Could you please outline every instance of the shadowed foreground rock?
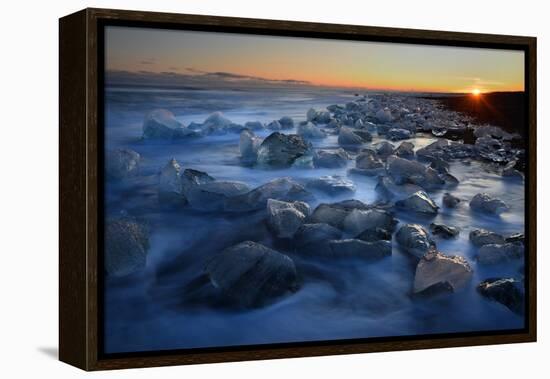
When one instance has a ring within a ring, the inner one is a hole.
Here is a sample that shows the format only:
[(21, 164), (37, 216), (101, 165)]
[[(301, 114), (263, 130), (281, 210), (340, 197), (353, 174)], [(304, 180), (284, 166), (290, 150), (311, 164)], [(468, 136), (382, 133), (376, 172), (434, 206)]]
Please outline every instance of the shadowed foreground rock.
[(392, 251), (391, 242), (384, 240), (369, 242), (357, 239), (346, 239), (342, 240), (335, 240), (330, 242), (330, 246), (333, 258), (359, 258), (372, 261), (373, 260), (377, 260), (391, 255)]
[(480, 283), (477, 287), (477, 291), (483, 296), (491, 300), (498, 302), (502, 304), (515, 313), (519, 314), (523, 314), (525, 310), (524, 288), (521, 282), (512, 278), (491, 278)]
[(287, 293), (297, 290), (298, 286), (297, 272), (293, 261), (287, 256), (258, 243), (246, 241), (226, 249), (214, 257), (206, 264), (205, 271), (211, 283), (229, 303), (239, 307), (259, 307)]
[(144, 268), (146, 264), (146, 259), (149, 247), (149, 234), (146, 226), (131, 218), (121, 218), (108, 220), (105, 227), (105, 243), (104, 268), (107, 275), (112, 276), (125, 276), (140, 270)]

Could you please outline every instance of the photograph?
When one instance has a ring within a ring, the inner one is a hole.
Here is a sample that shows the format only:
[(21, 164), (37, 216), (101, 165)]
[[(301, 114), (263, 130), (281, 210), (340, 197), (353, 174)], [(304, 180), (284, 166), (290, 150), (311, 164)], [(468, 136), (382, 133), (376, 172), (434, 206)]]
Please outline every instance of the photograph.
[(526, 226), (528, 203), (528, 114), (526, 51), (520, 48), (475, 46), (292, 36), (125, 25), (105, 25), (100, 43), (99, 123), (100, 177), (99, 305), (99, 350), (105, 357), (136, 353), (178, 352), (346, 342), (397, 341), (405, 339), (525, 333), (528, 319)]

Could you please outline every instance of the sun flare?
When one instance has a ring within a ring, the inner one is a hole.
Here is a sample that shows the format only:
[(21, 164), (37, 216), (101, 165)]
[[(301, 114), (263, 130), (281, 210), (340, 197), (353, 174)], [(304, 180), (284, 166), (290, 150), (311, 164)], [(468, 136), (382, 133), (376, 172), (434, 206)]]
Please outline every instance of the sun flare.
[(477, 97), (478, 96), (480, 96), (481, 92), (481, 90), (477, 88), (473, 89), (471, 92), (473, 93), (471, 94)]

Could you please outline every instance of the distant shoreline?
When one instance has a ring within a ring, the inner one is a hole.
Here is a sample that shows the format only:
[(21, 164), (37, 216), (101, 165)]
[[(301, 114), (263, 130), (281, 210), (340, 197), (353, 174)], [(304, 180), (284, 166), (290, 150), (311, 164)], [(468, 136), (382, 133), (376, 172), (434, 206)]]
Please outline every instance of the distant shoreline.
[(469, 94), (457, 95), (459, 96), (436, 95), (424, 98), (438, 101), (445, 107), (451, 110), (463, 113), (473, 118), (474, 122), (478, 124), (489, 124), (498, 126), (511, 133), (519, 133), (525, 140), (526, 132), (526, 96), (525, 92), (494, 92), (492, 93), (487, 93), (476, 96)]

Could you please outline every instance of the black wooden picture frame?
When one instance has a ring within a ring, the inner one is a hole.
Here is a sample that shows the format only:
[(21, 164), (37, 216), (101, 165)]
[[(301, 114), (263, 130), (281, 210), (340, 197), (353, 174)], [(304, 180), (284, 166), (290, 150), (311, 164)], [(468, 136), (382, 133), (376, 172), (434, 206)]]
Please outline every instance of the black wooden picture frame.
[[(536, 38), (527, 37), (326, 24), (117, 10), (99, 9), (86, 9), (59, 19), (60, 146), (59, 151), (60, 183), (59, 318), (59, 360), (86, 370), (98, 370), (312, 356), (513, 343), (536, 341), (536, 59)], [(182, 351), (107, 355), (102, 353), (102, 305), (101, 301), (103, 268), (101, 246), (103, 238), (102, 192), (103, 180), (103, 102), (102, 96), (103, 70), (103, 28), (107, 25), (134, 26), (202, 31), (229, 32), (263, 35), (306, 37), (362, 41), (371, 41), (521, 50), (525, 52), (526, 124), (527, 128), (525, 184), (526, 190), (525, 248), (526, 253), (525, 286), (527, 308), (525, 314), (526, 326), (524, 330), (463, 333), (451, 335), (419, 336), (324, 342), (293, 343), (232, 348), (211, 348)]]

